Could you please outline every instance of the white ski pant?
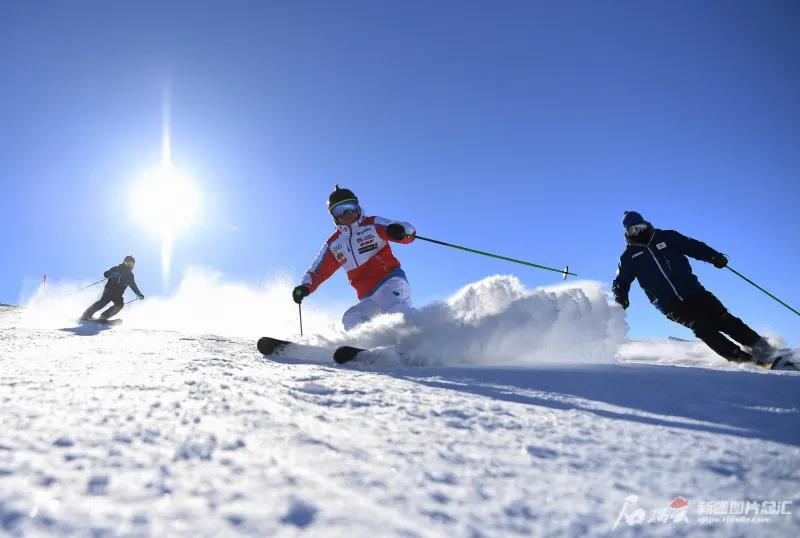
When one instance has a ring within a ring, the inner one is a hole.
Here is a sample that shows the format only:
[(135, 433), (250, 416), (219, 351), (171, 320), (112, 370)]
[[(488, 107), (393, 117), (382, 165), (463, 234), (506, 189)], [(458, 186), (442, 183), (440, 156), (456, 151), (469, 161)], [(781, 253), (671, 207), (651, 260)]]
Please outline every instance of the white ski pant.
[(393, 277), (388, 279), (382, 284), (370, 295), (349, 309), (343, 314), (342, 321), (345, 329), (349, 330), (379, 314), (388, 313), (402, 313), (408, 315), (415, 311), (411, 303), (411, 292), (409, 284), (403, 277)]

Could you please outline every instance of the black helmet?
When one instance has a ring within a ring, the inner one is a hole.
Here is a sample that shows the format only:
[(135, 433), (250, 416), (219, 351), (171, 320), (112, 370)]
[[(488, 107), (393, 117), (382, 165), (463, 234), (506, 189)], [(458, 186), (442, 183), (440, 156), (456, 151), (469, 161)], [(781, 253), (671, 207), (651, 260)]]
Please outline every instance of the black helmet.
[(135, 258), (131, 255), (129, 255), (125, 257), (123, 261), (125, 263), (132, 262), (130, 263), (135, 263)]
[(351, 190), (347, 189), (340, 188), (338, 184), (336, 184), (335, 189), (330, 195), (328, 199), (328, 208), (329, 212), (336, 205), (345, 201), (356, 200), (354, 201), (358, 202), (358, 198), (356, 196)]

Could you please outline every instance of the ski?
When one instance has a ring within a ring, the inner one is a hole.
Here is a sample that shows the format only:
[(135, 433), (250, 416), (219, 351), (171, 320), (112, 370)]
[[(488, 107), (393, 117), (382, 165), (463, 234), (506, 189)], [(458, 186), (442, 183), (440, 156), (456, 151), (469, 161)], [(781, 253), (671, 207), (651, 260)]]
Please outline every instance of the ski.
[(82, 323), (94, 323), (99, 325), (103, 325), (112, 326), (122, 324), (123, 321), (120, 319), (114, 319), (92, 318), (88, 318), (86, 319), (80, 319), (79, 322)]
[[(280, 355), (289, 345), (294, 346), (298, 345), (289, 341), (268, 337), (261, 337), (257, 343), (257, 349), (265, 356)], [(335, 351), (333, 355), (334, 361), (338, 364), (342, 364), (354, 360), (360, 352), (365, 351), (364, 349), (347, 346), (340, 346)]]
[[(298, 359), (303, 359), (315, 361), (319, 361), (324, 357), (330, 357), (331, 349), (330, 347), (301, 344), (285, 340), (269, 337), (262, 337), (257, 342), (257, 350), (264, 356), (268, 358), (272, 357), (285, 356)], [(359, 351), (363, 351), (357, 348), (350, 348)]]
[(698, 341), (696, 340), (690, 340), (672, 336), (668, 336), (667, 339), (668, 341), (673, 342), (691, 343), (695, 343)]
[(358, 354), (366, 350), (350, 346), (339, 346), (335, 351), (333, 357), (334, 361), (338, 364), (343, 364), (351, 361), (357, 358)]

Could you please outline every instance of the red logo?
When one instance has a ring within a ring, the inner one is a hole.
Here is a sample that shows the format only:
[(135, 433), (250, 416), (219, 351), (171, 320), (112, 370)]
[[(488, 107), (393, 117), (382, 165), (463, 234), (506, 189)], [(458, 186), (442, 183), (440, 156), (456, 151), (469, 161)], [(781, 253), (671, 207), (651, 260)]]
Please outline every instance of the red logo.
[(674, 499), (670, 505), (672, 509), (680, 509), (685, 507), (689, 504), (688, 500), (681, 496), (679, 496)]

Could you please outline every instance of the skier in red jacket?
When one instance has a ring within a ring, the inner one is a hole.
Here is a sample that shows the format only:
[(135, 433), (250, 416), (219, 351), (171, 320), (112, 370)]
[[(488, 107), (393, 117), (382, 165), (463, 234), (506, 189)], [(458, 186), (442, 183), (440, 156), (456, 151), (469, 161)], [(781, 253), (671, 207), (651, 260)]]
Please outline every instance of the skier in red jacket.
[(406, 314), (413, 312), (410, 287), (400, 263), (392, 252), (389, 242), (408, 244), (412, 242), (416, 232), (411, 224), (363, 214), (359, 201), (353, 192), (336, 186), (335, 190), (328, 198), (328, 208), (337, 228), (324, 244), (320, 253), (303, 278), (302, 283), (293, 289), (293, 300), (299, 305), (305, 297), (312, 293), (340, 267), (344, 267), (351, 285), (355, 289), (360, 302), (345, 312), (342, 321), (345, 329), (349, 330), (379, 314), (399, 312)]

